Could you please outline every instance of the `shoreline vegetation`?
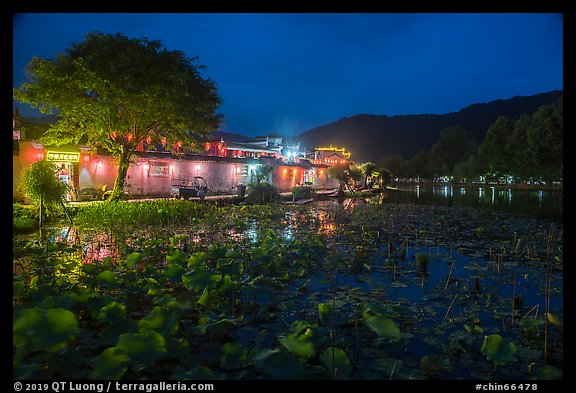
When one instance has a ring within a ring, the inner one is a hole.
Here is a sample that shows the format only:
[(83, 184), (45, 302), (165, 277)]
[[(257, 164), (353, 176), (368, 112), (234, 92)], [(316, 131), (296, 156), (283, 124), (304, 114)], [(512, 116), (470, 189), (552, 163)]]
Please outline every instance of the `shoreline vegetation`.
[(403, 186), (414, 186), (412, 187), (421, 186), (429, 187), (444, 186), (450, 186), (468, 188), (491, 187), (499, 189), (526, 190), (524, 191), (563, 191), (563, 185), (530, 184), (514, 183), (507, 184), (489, 183), (474, 183), (448, 182), (411, 182), (405, 181), (403, 182), (391, 182), (390, 186), (394, 187)]
[(563, 192), (563, 185), (524, 184), (513, 183), (513, 184), (480, 183), (472, 184), (466, 183), (444, 182), (390, 182), (384, 190), (380, 188), (367, 188), (355, 190), (356, 196), (349, 191), (344, 192), (347, 197), (365, 196), (368, 194), (379, 194), (380, 192), (393, 191), (405, 191), (410, 188), (421, 187), (425, 189), (429, 189), (443, 187), (454, 187), (470, 189), (487, 188), (492, 188), (500, 190), (532, 191)]

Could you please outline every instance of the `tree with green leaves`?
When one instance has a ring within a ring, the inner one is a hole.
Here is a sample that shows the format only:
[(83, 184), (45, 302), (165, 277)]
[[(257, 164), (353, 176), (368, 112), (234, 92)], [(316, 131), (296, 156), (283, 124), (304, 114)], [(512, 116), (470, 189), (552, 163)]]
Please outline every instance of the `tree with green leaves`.
[(256, 184), (260, 184), (263, 181), (268, 178), (269, 174), (274, 170), (274, 167), (270, 165), (266, 164), (260, 164), (254, 171), (255, 176)]
[(485, 174), (493, 177), (497, 180), (501, 175), (513, 175), (516, 180), (541, 179), (548, 183), (562, 179), (563, 173), (563, 101), (562, 96), (555, 104), (542, 106), (531, 115), (525, 114), (514, 122), (502, 117), (491, 125), (482, 144), (478, 150), (478, 174)]
[(530, 125), (527, 131), (527, 144), (529, 155), (536, 168), (537, 175), (541, 178), (548, 184), (563, 177), (563, 98), (561, 98), (554, 104), (540, 107), (531, 117)]
[(423, 179), (429, 179), (433, 177), (433, 172), (431, 162), (432, 158), (429, 150), (425, 150), (420, 152), (416, 154), (407, 162), (405, 176), (414, 178)]
[(465, 161), (456, 164), (454, 168), (453, 173), (454, 178), (458, 181), (462, 181), (466, 183), (470, 182), (479, 177), (479, 175), (484, 173), (480, 166), (479, 161), (476, 154), (473, 154)]
[(469, 156), (473, 154), (477, 148), (477, 144), (470, 132), (459, 126), (454, 126), (444, 130), (430, 150), (430, 161), (437, 176), (442, 176), (451, 175), (455, 165), (460, 162), (467, 160)]
[(353, 165), (349, 162), (335, 164), (327, 168), (327, 176), (331, 178), (337, 179), (339, 182), (339, 188), (338, 193), (339, 197), (343, 197), (345, 189), (346, 187), (355, 197), (355, 193), (353, 185), (362, 178), (362, 171), (357, 167)]
[(501, 116), (489, 127), (485, 138), (478, 150), (478, 157), (479, 163), (488, 177), (494, 177), (498, 183), (500, 176), (511, 173), (512, 167), (512, 159), (514, 152), (514, 146), (512, 146), (511, 141), (514, 129), (514, 122), (505, 117)]
[(390, 169), (389, 169), (381, 163), (380, 162), (373, 173), (375, 180), (376, 183), (381, 190), (385, 189), (387, 184), (392, 180), (393, 176), (393, 175)]
[(363, 174), (364, 175), (363, 188), (368, 188), (372, 187), (372, 180), (373, 174), (376, 168), (375, 164), (369, 161), (363, 163), (359, 165), (359, 167)]
[(378, 162), (378, 168), (385, 168), (389, 172), (395, 176), (406, 176), (407, 168), (407, 162), (401, 154), (395, 153), (397, 154), (390, 154), (382, 156)]
[(40, 205), (39, 224), (42, 228), (44, 212), (44, 207), (48, 206), (52, 207), (62, 205), (67, 191), (67, 185), (59, 180), (56, 176), (56, 165), (45, 160), (41, 160), (34, 163), (24, 175), (23, 191), (32, 204)]
[(215, 82), (210, 79), (204, 79), (200, 73), (206, 67), (197, 64), (198, 57), (189, 58), (182, 51), (166, 49), (160, 41), (143, 38), (129, 38), (120, 33), (112, 34), (94, 32), (86, 35), (84, 42), (73, 44), (54, 59), (33, 58), (27, 66), (27, 73), (30, 81), (13, 90), (14, 99), (40, 109), (44, 113), (57, 115), (58, 120), (39, 141), (44, 144), (56, 146), (81, 143), (105, 150), (117, 159), (118, 173), (110, 201), (118, 200), (122, 196), (131, 157), (139, 143), (146, 140), (152, 143), (162, 142), (168, 150), (177, 150), (186, 146), (193, 148), (201, 137), (208, 135), (218, 127), (222, 115), (214, 113), (221, 102)]

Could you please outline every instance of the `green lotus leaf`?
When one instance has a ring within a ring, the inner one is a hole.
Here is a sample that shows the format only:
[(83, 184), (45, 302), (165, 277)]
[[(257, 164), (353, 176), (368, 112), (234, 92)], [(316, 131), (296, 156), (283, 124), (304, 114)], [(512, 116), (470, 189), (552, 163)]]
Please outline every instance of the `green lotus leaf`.
[(167, 353), (164, 338), (159, 333), (149, 330), (138, 333), (126, 333), (119, 336), (116, 348), (123, 350), (130, 358), (133, 363), (142, 363), (151, 364)]
[(319, 302), (318, 307), (320, 322), (325, 326), (327, 325), (330, 318), (330, 316), (332, 312), (332, 307), (330, 304), (326, 303), (320, 303)]
[(258, 351), (252, 356), (251, 361), (255, 368), (271, 375), (275, 379), (296, 379), (302, 377), (304, 373), (304, 369), (301, 363), (295, 358), (285, 351), (279, 349), (269, 350), (266, 349)]
[(366, 317), (365, 316), (364, 321), (369, 328), (373, 331), (380, 337), (385, 337), (394, 339), (398, 340), (401, 336), (400, 330), (396, 323), (392, 319), (384, 317), (377, 315)]
[(143, 254), (139, 252), (133, 252), (127, 256), (125, 262), (124, 261), (124, 266), (128, 268), (132, 268), (136, 265), (142, 260)]
[(352, 366), (348, 357), (342, 349), (338, 348), (329, 347), (322, 352), (319, 357), (320, 361), (333, 378), (338, 379), (344, 379), (349, 378), (351, 374)]
[(121, 378), (130, 363), (130, 357), (120, 349), (115, 347), (111, 347), (102, 352), (101, 354), (92, 360), (93, 371), (89, 376), (94, 379), (107, 379), (112, 380)]
[(101, 272), (96, 275), (96, 282), (103, 287), (113, 288), (118, 287), (119, 283), (113, 271), (107, 270), (106, 270)]
[(420, 368), (424, 370), (429, 372), (436, 373), (446, 370), (450, 367), (450, 363), (449, 359), (440, 357), (436, 355), (424, 355), (421, 359), (420, 364)]
[(13, 322), (13, 341), (17, 346), (29, 343), (33, 349), (42, 350), (49, 352), (57, 352), (65, 349), (70, 342), (76, 338), (79, 332), (78, 324), (75, 315), (68, 310), (60, 308), (55, 308), (45, 311), (35, 308), (31, 308), (23, 311)]
[(473, 334), (479, 334), (483, 333), (483, 329), (480, 327), (476, 325), (472, 325), (472, 326), (465, 324), (464, 323), (464, 327), (467, 332)]
[(248, 353), (246, 349), (239, 344), (235, 343), (227, 343), (222, 346), (222, 355), (220, 358), (220, 367), (227, 370), (241, 368), (246, 364), (248, 357)]
[(511, 342), (506, 340), (498, 334), (493, 334), (485, 337), (484, 342), (481, 348), (481, 353), (485, 355), (487, 359), (493, 361), (497, 365), (502, 365), (506, 363), (515, 354), (517, 350), (515, 345)]
[(172, 312), (164, 307), (155, 306), (149, 314), (140, 320), (138, 325), (141, 332), (148, 330), (152, 330), (164, 335), (170, 335), (175, 334), (179, 326), (179, 318)]
[(311, 330), (309, 328), (302, 334), (290, 334), (280, 339), (279, 341), (288, 351), (297, 356), (309, 358), (315, 355), (316, 351), (313, 335)]

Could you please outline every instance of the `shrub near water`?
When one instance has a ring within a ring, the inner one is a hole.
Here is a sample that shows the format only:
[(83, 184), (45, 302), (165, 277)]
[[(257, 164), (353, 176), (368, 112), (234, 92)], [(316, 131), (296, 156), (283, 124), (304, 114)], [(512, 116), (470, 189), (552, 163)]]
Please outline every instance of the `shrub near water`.
[(280, 201), (281, 197), (276, 188), (272, 184), (266, 183), (262, 183), (249, 186), (248, 193), (246, 200), (248, 203), (255, 204), (262, 204), (275, 202)]
[(56, 171), (56, 166), (52, 163), (44, 160), (35, 162), (25, 174), (24, 177), (24, 192), (33, 203), (40, 203), (42, 198), (44, 203), (48, 205), (53, 204), (59, 204), (63, 199), (66, 193), (68, 185), (58, 180), (54, 175)]
[(26, 206), (16, 202), (13, 206), (13, 227), (14, 233), (28, 233), (33, 231), (38, 228), (38, 220), (39, 210), (37, 206)]
[(291, 190), (294, 200), (306, 199), (311, 198), (313, 197), (315, 193), (313, 188), (310, 186), (296, 186), (291, 189)]

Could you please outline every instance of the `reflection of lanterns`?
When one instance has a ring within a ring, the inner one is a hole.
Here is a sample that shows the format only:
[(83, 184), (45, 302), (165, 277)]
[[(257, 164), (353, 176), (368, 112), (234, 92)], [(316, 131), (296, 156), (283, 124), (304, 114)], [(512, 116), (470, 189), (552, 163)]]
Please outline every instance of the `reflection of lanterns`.
[(103, 165), (102, 161), (99, 161), (97, 165), (97, 169), (98, 167), (99, 169), (103, 167)]
[(147, 162), (146, 162), (143, 164), (143, 168), (146, 172), (149, 168), (149, 163)]

